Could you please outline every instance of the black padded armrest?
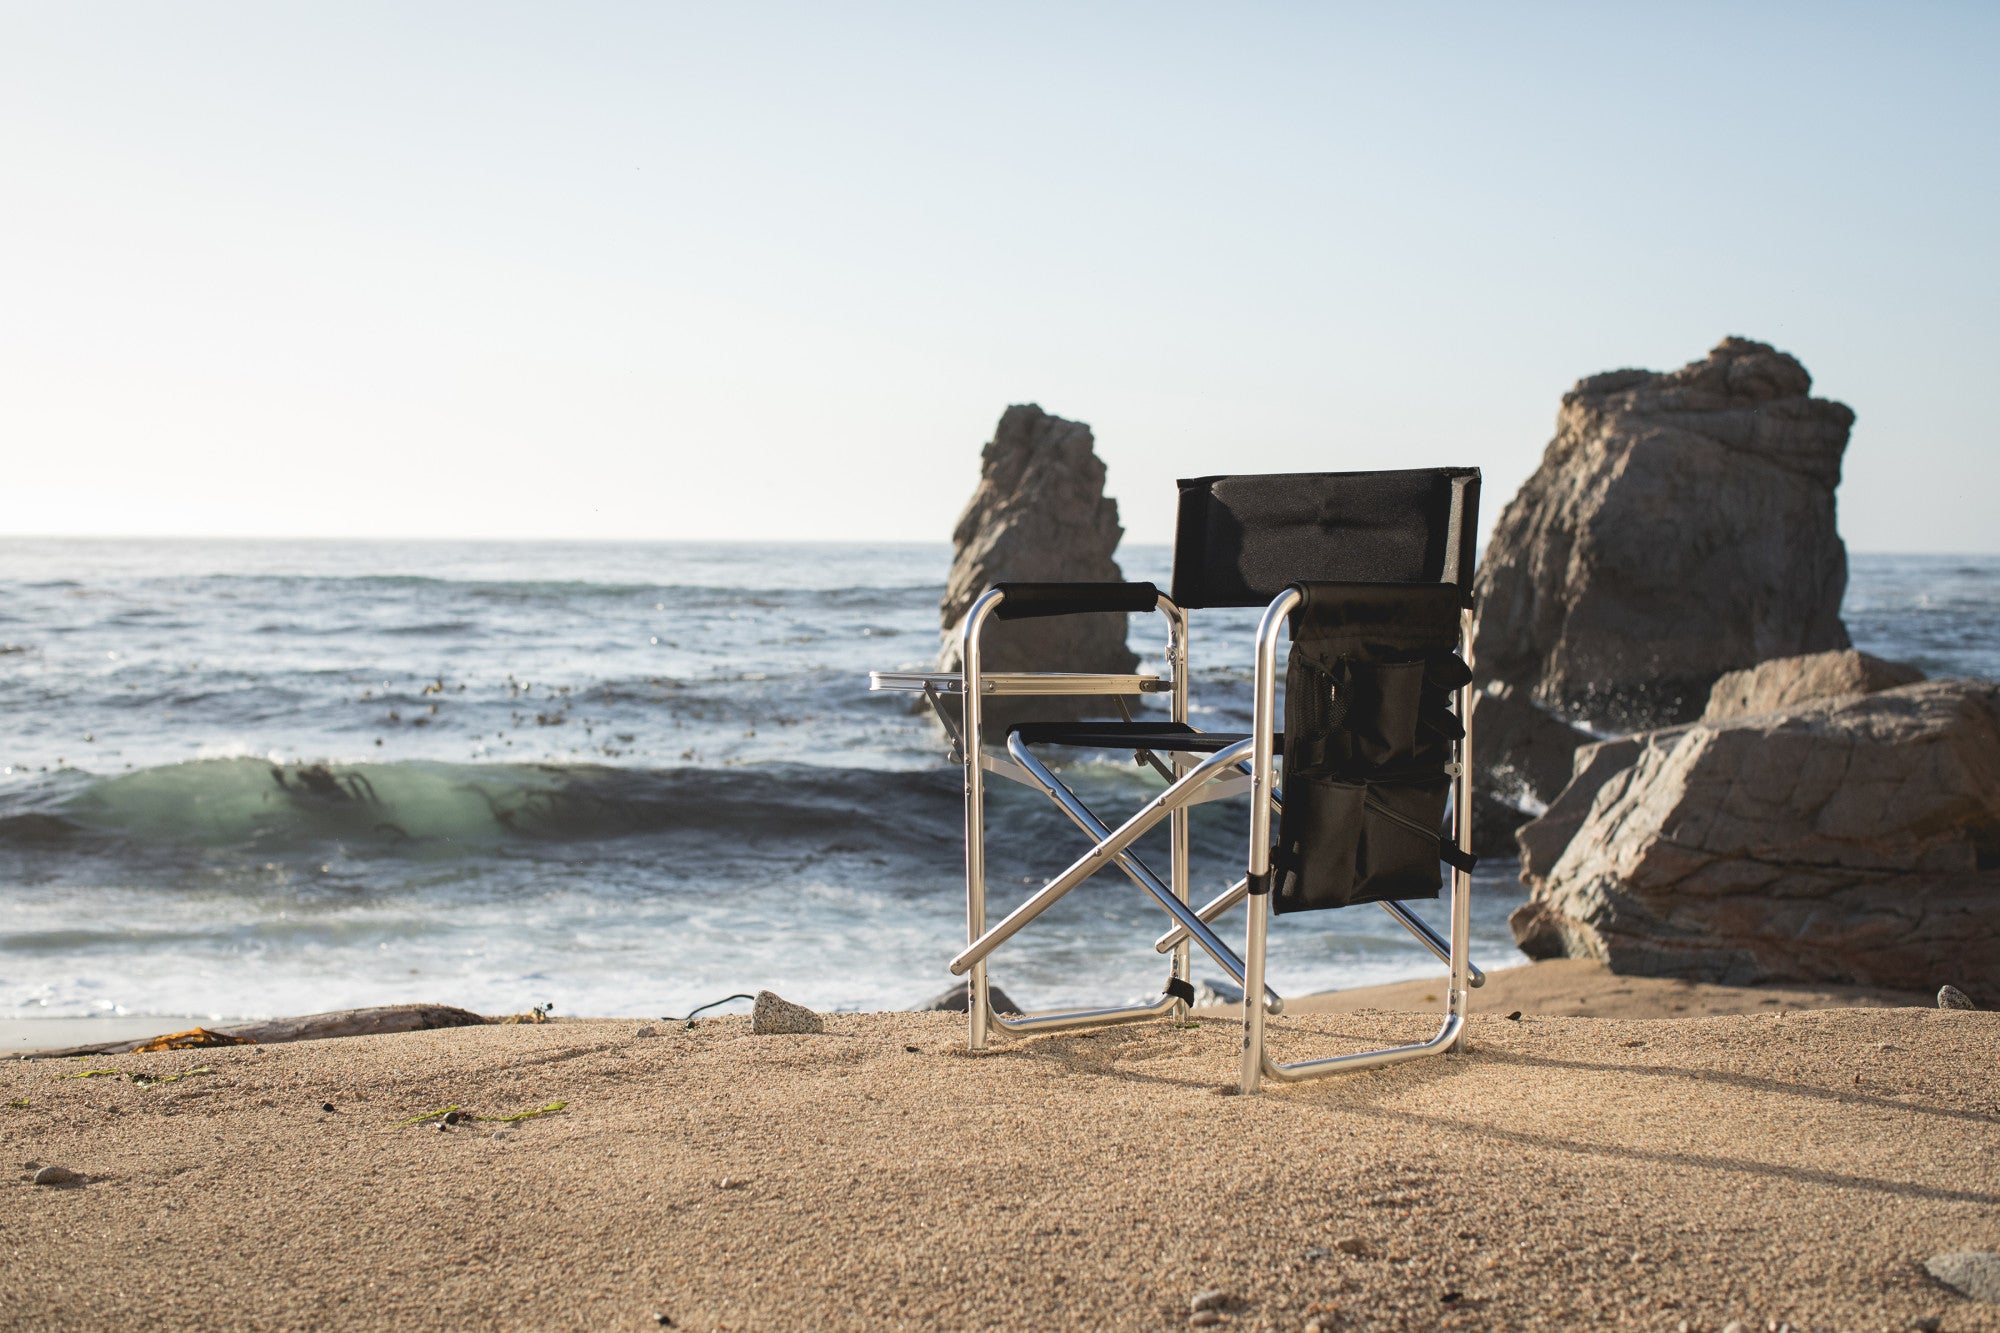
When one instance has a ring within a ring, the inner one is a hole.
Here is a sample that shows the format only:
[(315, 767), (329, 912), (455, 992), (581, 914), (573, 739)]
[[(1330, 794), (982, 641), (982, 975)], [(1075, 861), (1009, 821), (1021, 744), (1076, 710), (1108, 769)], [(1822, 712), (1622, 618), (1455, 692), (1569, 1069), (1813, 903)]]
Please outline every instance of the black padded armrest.
[(1455, 622), (1458, 610), (1472, 608), (1471, 591), (1449, 583), (1405, 583), (1301, 581), (1293, 585), (1303, 597), (1294, 615), (1312, 618), (1332, 612), (1363, 623), (1409, 617), (1446, 615)]
[(1150, 582), (1087, 582), (1065, 583), (1003, 582), (992, 586), (1005, 595), (992, 614), (1002, 620), (1064, 615), (1091, 612), (1148, 612), (1155, 609), (1159, 595), (1157, 588)]

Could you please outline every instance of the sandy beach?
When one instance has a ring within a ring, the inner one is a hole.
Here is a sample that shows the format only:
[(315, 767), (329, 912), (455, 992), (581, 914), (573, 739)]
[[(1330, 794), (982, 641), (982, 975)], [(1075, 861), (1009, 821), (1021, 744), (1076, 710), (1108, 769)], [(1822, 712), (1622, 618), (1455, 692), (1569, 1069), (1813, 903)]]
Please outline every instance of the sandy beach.
[[(956, 1015), (836, 1014), (824, 1036), (753, 1036), (741, 1017), (680, 1025), (603, 1020), (0, 1065), (0, 1138), (9, 1170), (0, 1247), (0, 1328), (572, 1328), (849, 1328), (1187, 1328), (1195, 1295), (1220, 1290), (1228, 1325), (1275, 1329), (1585, 1326), (1900, 1329), (1936, 1316), (1947, 1329), (2000, 1329), (2000, 1308), (1968, 1302), (1928, 1278), (1922, 1261), (1939, 1252), (2000, 1248), (2000, 1015), (1915, 1008), (1793, 1009), (1782, 1004), (1746, 1014), (1665, 1018), (1476, 1015), (1466, 1054), (1243, 1098), (1228, 1094), (1238, 1028), (1224, 1018), (1051, 1036), (966, 1055)], [(1287, 1057), (1418, 1035), (1430, 1019), (1372, 1011), (1294, 1015), (1276, 1024)], [(1488, 1000), (1535, 985), (1588, 995), (1592, 977), (1497, 973)], [(451, 1104), (488, 1118), (447, 1128), (401, 1123)], [(48, 1163), (79, 1173), (67, 1187), (28, 1183)]]

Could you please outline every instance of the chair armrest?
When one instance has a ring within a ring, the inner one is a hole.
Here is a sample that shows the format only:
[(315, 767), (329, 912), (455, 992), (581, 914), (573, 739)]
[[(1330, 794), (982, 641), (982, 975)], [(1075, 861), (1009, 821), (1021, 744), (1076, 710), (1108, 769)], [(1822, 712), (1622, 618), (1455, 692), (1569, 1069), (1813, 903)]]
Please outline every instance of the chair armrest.
[(992, 612), (996, 619), (1006, 620), (1096, 612), (1144, 613), (1155, 609), (1160, 595), (1155, 585), (1149, 582), (1082, 582), (1070, 583), (1002, 582), (992, 586), (1005, 595)]

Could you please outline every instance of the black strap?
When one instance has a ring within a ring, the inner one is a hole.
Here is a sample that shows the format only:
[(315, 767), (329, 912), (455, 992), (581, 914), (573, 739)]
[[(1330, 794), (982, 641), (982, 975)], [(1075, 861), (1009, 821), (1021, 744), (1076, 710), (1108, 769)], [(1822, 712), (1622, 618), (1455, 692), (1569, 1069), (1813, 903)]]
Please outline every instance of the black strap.
[(1251, 873), (1246, 876), (1247, 882), (1247, 892), (1251, 895), (1268, 895), (1272, 890), (1273, 871), (1268, 871), (1260, 873)]
[(1197, 995), (1193, 986), (1188, 980), (1171, 976), (1163, 989), (1164, 994), (1178, 998), (1191, 1006), (1194, 1002)]

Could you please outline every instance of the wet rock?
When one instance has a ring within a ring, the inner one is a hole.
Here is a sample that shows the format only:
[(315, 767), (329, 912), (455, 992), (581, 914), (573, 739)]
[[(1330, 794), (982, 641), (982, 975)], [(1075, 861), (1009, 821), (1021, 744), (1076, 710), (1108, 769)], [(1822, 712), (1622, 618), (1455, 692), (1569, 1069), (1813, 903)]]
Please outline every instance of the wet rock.
[(1981, 681), (1933, 681), (1820, 701), (1787, 711), (1696, 722), (1672, 737), (1638, 744), (1634, 764), (1605, 781), (1574, 836), (1552, 865), (1530, 879), (1531, 901), (1512, 918), (1516, 939), (1530, 956), (1590, 957), (1621, 973), (1673, 977), (1731, 985), (1821, 981), (1922, 991), (1941, 974), (1965, 979), (1972, 1003), (1999, 1004), (2000, 936), (2000, 685)]
[(1552, 801), (1571, 779), (1573, 754), (1595, 738), (1534, 701), (1526, 689), (1497, 681), (1471, 694), (1469, 709), (1474, 739), (1475, 788), (1499, 801), (1526, 812), (1538, 811)]
[(1624, 369), (1586, 378), (1565, 395), (1542, 465), (1503, 511), (1489, 544), (1477, 582), (1480, 612), (1471, 651), (1479, 680), (1505, 682), (1556, 713), (1619, 732), (1689, 721), (1699, 716), (1719, 675), (1769, 659), (1850, 647), (1838, 612), (1847, 577), (1845, 549), (1836, 532), (1834, 495), (1854, 413), (1839, 403), (1809, 397), (1811, 377), (1795, 358), (1761, 343), (1731, 336), (1703, 359), (1666, 374)]
[(1227, 1323), (1227, 1316), (1223, 1311), (1215, 1309), (1203, 1309), (1190, 1315), (1189, 1322), (1190, 1327), (1209, 1327), (1221, 1325)]
[(60, 1186), (77, 1183), (81, 1178), (76, 1172), (57, 1164), (51, 1164), (40, 1167), (32, 1178), (35, 1185)]
[[(1104, 495), (1105, 468), (1094, 452), (1090, 427), (1048, 414), (1033, 404), (1007, 407), (981, 455), (981, 477), (953, 532), (955, 555), (940, 608), (942, 635), (939, 670), (960, 670), (959, 626), (975, 600), (993, 583), (1004, 581), (1119, 582), (1124, 577), (1113, 555), (1122, 535), (1116, 502)], [(988, 622), (982, 641), (982, 666), (989, 671), (1051, 670), (1130, 673), (1139, 661), (1127, 646), (1128, 617), (1120, 612)], [(1074, 717), (1102, 701), (1009, 701), (1007, 717)]]
[(820, 1015), (805, 1007), (787, 1001), (767, 990), (756, 993), (752, 1014), (752, 1033), (758, 1035), (815, 1034), (824, 1032), (824, 1025)]
[(1988, 1252), (1958, 1252), (1934, 1256), (1925, 1261), (1925, 1268), (1934, 1278), (1973, 1300), (2000, 1305), (2000, 1254)]
[(1977, 1006), (1963, 991), (1954, 986), (1948, 984), (1940, 987), (1936, 1000), (1938, 1009), (1955, 1010), (1976, 1010)]
[(321, 1112), (330, 1114), (335, 1112), (336, 1108), (331, 1102), (322, 1103)]
[[(921, 1006), (916, 1012), (967, 1012), (969, 1000), (969, 982), (960, 982), (937, 995)], [(989, 1002), (994, 1012), (1005, 1015), (1016, 1015), (1024, 1013), (999, 986), (988, 985)]]

